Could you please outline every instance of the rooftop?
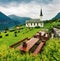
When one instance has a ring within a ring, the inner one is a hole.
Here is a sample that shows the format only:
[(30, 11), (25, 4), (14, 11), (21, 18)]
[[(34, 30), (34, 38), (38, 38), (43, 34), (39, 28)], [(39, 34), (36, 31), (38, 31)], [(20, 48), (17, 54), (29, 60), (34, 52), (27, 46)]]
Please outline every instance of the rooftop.
[(32, 20), (27, 20), (26, 23), (35, 23), (44, 22), (39, 20), (41, 19), (30, 19)]

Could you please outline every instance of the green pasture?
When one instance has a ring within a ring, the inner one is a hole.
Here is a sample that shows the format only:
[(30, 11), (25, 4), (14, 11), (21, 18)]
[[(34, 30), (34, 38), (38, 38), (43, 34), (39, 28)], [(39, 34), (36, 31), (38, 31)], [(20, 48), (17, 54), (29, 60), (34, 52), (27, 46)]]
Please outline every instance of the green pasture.
[[(39, 28), (29, 28), (31, 29), (24, 27), (22, 27), (24, 28), (20, 30), (16, 30), (17, 34), (17, 38), (16, 36), (15, 38), (14, 31), (12, 32), (8, 31), (7, 33), (1, 32), (0, 36), (1, 34), (2, 36), (2, 38), (0, 38), (0, 45), (3, 44), (7, 44), (5, 45), (9, 46), (21, 40), (22, 40), (27, 37), (29, 38), (34, 37), (32, 36), (36, 34), (36, 32), (37, 32), (41, 29)], [(9, 34), (9, 36), (4, 36), (7, 34)], [(20, 31), (19, 33), (17, 32)]]

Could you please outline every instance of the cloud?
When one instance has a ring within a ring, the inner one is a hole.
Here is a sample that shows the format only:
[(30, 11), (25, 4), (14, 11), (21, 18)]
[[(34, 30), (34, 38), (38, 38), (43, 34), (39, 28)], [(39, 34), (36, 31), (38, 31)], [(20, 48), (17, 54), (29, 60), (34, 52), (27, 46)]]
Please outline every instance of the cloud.
[[(5, 5), (3, 6), (3, 2), (4, 4), (3, 0), (0, 0), (0, 2), (2, 5), (0, 5), (0, 11), (1, 11), (7, 15), (16, 14), (14, 15), (25, 17), (38, 18), (39, 18), (40, 10), (42, 5), (43, 13), (43, 19), (45, 20), (46, 19), (50, 19), (55, 16), (59, 11), (60, 13), (60, 6), (59, 2), (60, 4), (60, 0), (5, 0), (7, 1), (4, 0), (6, 5), (5, 7)], [(9, 3), (9, 4), (8, 5), (8, 3)]]
[(48, 4), (55, 3), (59, 3), (60, 1), (60, 0), (0, 0), (0, 5), (3, 6), (8, 6), (10, 4), (18, 5), (22, 3), (26, 3), (26, 4), (31, 2), (35, 2), (37, 4)]
[(0, 0), (0, 3), (12, 3), (10, 2), (22, 3), (23, 2), (28, 3), (32, 1), (38, 2), (41, 3), (49, 3), (54, 0)]

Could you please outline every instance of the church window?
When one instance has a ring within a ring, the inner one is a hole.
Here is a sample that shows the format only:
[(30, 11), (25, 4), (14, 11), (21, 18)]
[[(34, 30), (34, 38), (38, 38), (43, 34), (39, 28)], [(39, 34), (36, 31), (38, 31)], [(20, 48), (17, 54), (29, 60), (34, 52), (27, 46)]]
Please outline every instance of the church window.
[(38, 27), (38, 22), (37, 25)]
[(32, 23), (31, 24), (32, 26)]
[(34, 24), (35, 26), (35, 23)]

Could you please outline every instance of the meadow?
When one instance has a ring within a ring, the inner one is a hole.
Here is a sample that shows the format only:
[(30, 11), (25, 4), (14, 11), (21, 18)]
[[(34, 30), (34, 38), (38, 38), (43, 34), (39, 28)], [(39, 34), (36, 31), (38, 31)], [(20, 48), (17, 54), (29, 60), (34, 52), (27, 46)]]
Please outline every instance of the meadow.
[[(30, 29), (25, 27), (24, 25), (23, 29), (17, 30), (12, 32), (8, 31), (6, 32), (8, 33), (3, 32), (2, 31), (0, 35), (2, 35), (2, 38), (0, 38), (0, 45), (3, 44), (7, 44), (5, 45), (9, 46), (21, 40), (22, 40), (27, 37), (30, 38), (34, 35), (37, 33), (35, 32), (37, 32), (41, 29), (39, 28), (30, 28)], [(15, 34), (17, 34), (16, 38), (14, 32), (18, 32)], [(7, 34), (10, 34), (8, 36), (4, 36)]]

